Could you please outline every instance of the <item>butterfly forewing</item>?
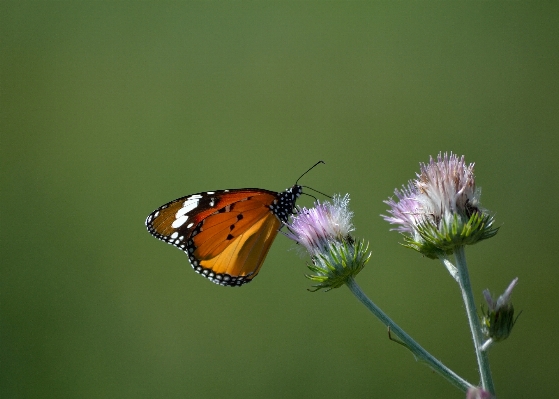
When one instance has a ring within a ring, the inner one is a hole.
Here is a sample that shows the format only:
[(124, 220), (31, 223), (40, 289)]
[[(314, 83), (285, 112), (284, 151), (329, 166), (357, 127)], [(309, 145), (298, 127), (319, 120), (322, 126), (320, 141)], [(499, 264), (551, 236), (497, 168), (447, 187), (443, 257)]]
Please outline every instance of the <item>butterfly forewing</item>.
[(150, 214), (146, 220), (148, 231), (156, 237), (186, 252), (194, 269), (214, 282), (223, 285), (241, 285), (252, 280), (259, 270), (281, 225), (293, 211), (296, 198), (303, 192), (300, 186), (296, 185), (280, 193), (259, 189), (221, 190), (190, 195), (167, 203)]
[(221, 252), (243, 233), (260, 220), (271, 214), (269, 207), (255, 196), (243, 201), (229, 205), (229, 212), (217, 212), (209, 216), (202, 221), (199, 227), (200, 232), (192, 238), (197, 248), (196, 255), (203, 259), (212, 258)]

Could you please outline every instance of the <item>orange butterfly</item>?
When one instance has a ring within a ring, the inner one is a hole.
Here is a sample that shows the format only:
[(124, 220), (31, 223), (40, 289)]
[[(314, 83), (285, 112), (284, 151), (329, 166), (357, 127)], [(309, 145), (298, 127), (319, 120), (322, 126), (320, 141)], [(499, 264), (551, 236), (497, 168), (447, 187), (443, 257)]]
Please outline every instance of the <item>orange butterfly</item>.
[(258, 273), (281, 225), (293, 214), (296, 200), (302, 192), (302, 187), (297, 184), (279, 193), (262, 189), (252, 188), (212, 191), (195, 194), (180, 198), (163, 205), (151, 213), (146, 220), (146, 227), (153, 236), (177, 247), (186, 253), (194, 270), (215, 283), (226, 286), (238, 286), (250, 282)]
[[(148, 216), (145, 223), (148, 230), (155, 237), (177, 247), (186, 253), (194, 270), (216, 284), (227, 286), (239, 286), (249, 282), (257, 275), (272, 244), (277, 235), (279, 229), (295, 211), (295, 202), (302, 193), (302, 187), (297, 184), (280, 193), (261, 189), (251, 188), (211, 191), (185, 196), (161, 206)], [(312, 167), (324, 162), (320, 161)]]
[(296, 201), (303, 191), (302, 187), (296, 184), (281, 193), (255, 188), (245, 188), (230, 190), (209, 191), (180, 198), (161, 206), (151, 213), (146, 220), (146, 227), (153, 236), (182, 250), (187, 254), (193, 269), (214, 283), (229, 286), (239, 286), (249, 282), (257, 275), (281, 226), (293, 213)]

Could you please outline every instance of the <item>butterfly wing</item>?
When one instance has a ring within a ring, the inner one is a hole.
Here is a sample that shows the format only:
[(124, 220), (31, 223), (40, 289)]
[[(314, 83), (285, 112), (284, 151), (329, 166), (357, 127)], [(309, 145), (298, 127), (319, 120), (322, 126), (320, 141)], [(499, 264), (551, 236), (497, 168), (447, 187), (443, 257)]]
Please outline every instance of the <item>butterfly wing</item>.
[(177, 199), (162, 206), (150, 214), (146, 220), (148, 231), (156, 237), (186, 252), (194, 270), (216, 283), (223, 285), (237, 286), (251, 281), (258, 273), (282, 222), (286, 220), (293, 211), (296, 199), (303, 190), (297, 185), (280, 193), (259, 189), (225, 190), (195, 194)]

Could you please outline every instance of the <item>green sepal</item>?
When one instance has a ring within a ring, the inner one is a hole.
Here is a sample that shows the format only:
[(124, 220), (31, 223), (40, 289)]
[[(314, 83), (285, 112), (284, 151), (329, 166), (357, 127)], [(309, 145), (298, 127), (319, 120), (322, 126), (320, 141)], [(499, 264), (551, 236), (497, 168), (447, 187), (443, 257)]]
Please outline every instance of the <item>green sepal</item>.
[(417, 251), (429, 258), (434, 259), (438, 259), (442, 255), (451, 255), (457, 246), (472, 245), (483, 240), (493, 237), (497, 234), (499, 227), (493, 227), (494, 221), (494, 217), (486, 213), (474, 212), (466, 222), (459, 215), (454, 213), (452, 223), (440, 222), (440, 228), (430, 221), (424, 221), (418, 224), (416, 231), (419, 237), (419, 240), (410, 235), (404, 234), (404, 241), (403, 246)]
[(331, 242), (324, 252), (313, 257), (312, 264), (307, 264), (307, 267), (316, 274), (305, 276), (311, 280), (318, 283), (311, 288), (310, 291), (316, 291), (322, 289), (327, 291), (344, 285), (349, 278), (358, 274), (370, 259), (371, 254), (368, 250), (368, 242), (366, 245), (364, 240), (355, 242), (353, 239), (348, 239), (341, 242)]
[(511, 302), (496, 310), (487, 310), (481, 319), (483, 333), (488, 337), (493, 339), (493, 341), (498, 342), (508, 338), (520, 314), (520, 312), (515, 319), (514, 316), (514, 308)]

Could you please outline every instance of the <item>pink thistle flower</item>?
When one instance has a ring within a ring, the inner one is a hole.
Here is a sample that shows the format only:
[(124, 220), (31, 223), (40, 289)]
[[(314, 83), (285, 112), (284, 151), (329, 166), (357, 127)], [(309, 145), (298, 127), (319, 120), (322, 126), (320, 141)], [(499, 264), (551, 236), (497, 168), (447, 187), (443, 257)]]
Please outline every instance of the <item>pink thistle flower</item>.
[(287, 236), (303, 246), (312, 255), (319, 254), (323, 249), (328, 247), (329, 242), (333, 241), (344, 242), (349, 236), (350, 232), (354, 230), (351, 220), (354, 214), (348, 208), (349, 200), (349, 196), (347, 193), (344, 197), (334, 196), (333, 203), (326, 202), (317, 204), (314, 208), (300, 208), (296, 216), (292, 217), (292, 223), (288, 224), (289, 232), (287, 232)]
[(476, 189), (473, 164), (466, 164), (463, 156), (459, 158), (454, 154), (438, 154), (436, 162), (432, 157), (428, 164), (420, 164), (420, 173), (415, 180), (410, 180), (407, 186), (395, 190), (396, 200), (391, 198), (384, 202), (390, 206), (388, 212), (390, 216), (382, 215), (385, 220), (397, 227), (392, 229), (405, 235), (405, 246), (412, 248), (431, 258), (453, 253), (457, 245), (470, 245), (495, 235), (498, 229), (492, 227), (494, 218), (479, 206), (480, 189)]
[(319, 203), (313, 208), (300, 208), (292, 218), (291, 223), (287, 223), (288, 231), (286, 235), (305, 248), (311, 257), (312, 263), (306, 265), (315, 274), (306, 276), (319, 284), (314, 286), (315, 290), (337, 288), (359, 273), (368, 261), (371, 255), (366, 244), (362, 241), (356, 242), (350, 234), (355, 229), (351, 221), (353, 214), (348, 208), (349, 200), (349, 194), (342, 197), (334, 196), (332, 202)]

